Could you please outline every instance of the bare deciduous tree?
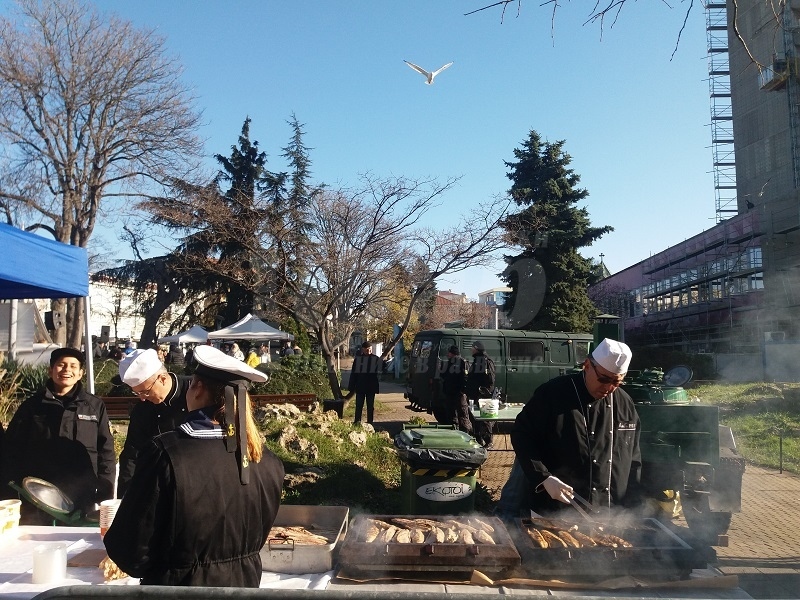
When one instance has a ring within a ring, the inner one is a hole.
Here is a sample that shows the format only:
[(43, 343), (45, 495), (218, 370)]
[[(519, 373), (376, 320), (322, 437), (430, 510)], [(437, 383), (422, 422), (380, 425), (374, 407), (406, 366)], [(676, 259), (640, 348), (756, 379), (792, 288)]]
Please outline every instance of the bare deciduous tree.
[[(496, 226), (508, 205), (493, 201), (465, 216), (462, 223), (448, 230), (420, 229), (419, 222), (438, 202), (439, 198), (456, 184), (455, 178), (445, 182), (364, 176), (356, 189), (317, 189), (305, 203), (305, 236), (291, 236), (292, 224), (276, 217), (268, 197), (260, 199), (262, 205), (234, 218), (231, 210), (204, 186), (182, 187), (179, 197), (149, 201), (143, 205), (162, 224), (223, 239), (236, 235), (245, 246), (249, 260), (231, 262), (218, 255), (207, 255), (204, 265), (190, 265), (189, 269), (216, 272), (228, 279), (236, 278), (241, 285), (257, 292), (265, 302), (285, 314), (294, 316), (306, 327), (313, 330), (329, 368), (329, 379), (334, 396), (341, 394), (334, 364), (335, 352), (346, 344), (354, 330), (366, 322), (371, 309), (402, 301), (402, 324), (398, 336), (386, 345), (387, 356), (412, 319), (415, 304), (431, 290), (439, 277), (487, 262), (502, 243)], [(258, 233), (242, 237), (241, 231)]]
[[(138, 186), (159, 181), (165, 173), (174, 173), (183, 165), (187, 170), (202, 148), (196, 133), (200, 116), (193, 106), (194, 99), (180, 79), (180, 67), (165, 51), (165, 41), (152, 31), (134, 28), (132, 24), (112, 17), (105, 20), (98, 12), (72, 0), (18, 0), (18, 21), (5, 17), (0, 18), (0, 138), (4, 175), (0, 182), (0, 206), (9, 221), (19, 207), (34, 211), (59, 241), (86, 248), (105, 198), (133, 194)], [(67, 329), (57, 333), (56, 341), (79, 347), (83, 329), (82, 301), (67, 305)], [(54, 308), (63, 310), (65, 301), (59, 300)]]

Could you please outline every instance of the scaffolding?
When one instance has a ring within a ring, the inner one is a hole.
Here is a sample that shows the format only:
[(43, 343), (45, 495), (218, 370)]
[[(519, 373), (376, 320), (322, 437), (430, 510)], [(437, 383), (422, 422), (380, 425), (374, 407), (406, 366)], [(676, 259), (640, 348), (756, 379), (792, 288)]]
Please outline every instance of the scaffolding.
[(711, 119), (712, 149), (715, 195), (716, 219), (718, 223), (738, 213), (737, 198), (734, 142), (728, 40), (727, 10), (726, 2), (706, 2), (706, 24), (708, 51), (709, 88), (711, 108)]

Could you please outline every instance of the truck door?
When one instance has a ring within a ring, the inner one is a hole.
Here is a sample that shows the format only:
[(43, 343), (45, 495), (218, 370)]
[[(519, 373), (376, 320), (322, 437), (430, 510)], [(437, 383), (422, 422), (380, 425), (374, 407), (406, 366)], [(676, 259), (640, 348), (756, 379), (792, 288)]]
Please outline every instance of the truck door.
[(511, 403), (526, 403), (531, 397), (536, 387), (550, 378), (547, 374), (548, 368), (545, 363), (545, 346), (543, 340), (517, 339), (507, 339), (507, 349), (505, 401)]

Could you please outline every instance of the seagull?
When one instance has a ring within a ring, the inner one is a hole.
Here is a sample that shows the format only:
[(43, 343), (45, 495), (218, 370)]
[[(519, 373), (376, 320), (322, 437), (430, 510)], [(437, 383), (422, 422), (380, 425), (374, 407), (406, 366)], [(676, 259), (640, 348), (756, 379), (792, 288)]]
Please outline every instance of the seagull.
[(441, 72), (451, 66), (453, 62), (448, 63), (441, 67), (435, 71), (429, 72), (422, 68), (408, 61), (404, 60), (407, 65), (416, 71), (420, 73), (426, 77), (426, 84), (429, 85), (433, 84), (435, 77)]

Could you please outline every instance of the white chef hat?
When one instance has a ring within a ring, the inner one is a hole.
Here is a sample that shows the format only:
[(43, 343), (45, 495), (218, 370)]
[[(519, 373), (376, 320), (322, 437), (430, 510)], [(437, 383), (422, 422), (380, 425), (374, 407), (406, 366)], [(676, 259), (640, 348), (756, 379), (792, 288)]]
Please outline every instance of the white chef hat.
[(594, 362), (610, 372), (616, 374), (623, 374), (627, 372), (632, 356), (631, 348), (625, 343), (606, 338), (592, 351), (592, 358)]
[(128, 355), (123, 357), (119, 364), (119, 371), (120, 377), (124, 383), (131, 387), (135, 387), (140, 385), (158, 372), (163, 366), (156, 350), (152, 349), (145, 350), (136, 350)]

